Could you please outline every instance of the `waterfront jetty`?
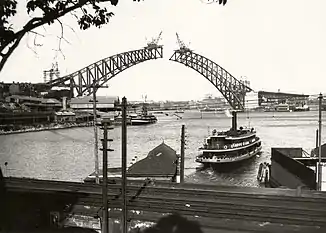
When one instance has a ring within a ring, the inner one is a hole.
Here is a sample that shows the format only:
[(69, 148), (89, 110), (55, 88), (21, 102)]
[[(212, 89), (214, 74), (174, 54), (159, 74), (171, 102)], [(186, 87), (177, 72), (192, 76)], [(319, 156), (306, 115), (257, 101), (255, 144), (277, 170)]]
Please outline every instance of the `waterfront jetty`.
[[(126, 193), (127, 199), (128, 221), (138, 220), (155, 222), (163, 216), (170, 213), (177, 213), (189, 219), (200, 223), (203, 232), (308, 232), (326, 232), (326, 192), (303, 190), (299, 192), (289, 189), (275, 189), (189, 184), (179, 184), (155, 181), (128, 180)], [(75, 215), (101, 218), (102, 202), (102, 185), (93, 183), (82, 183), (6, 177), (1, 180), (4, 189), (1, 206), (5, 206), (5, 211), (7, 218), (6, 223), (12, 226), (22, 226), (29, 227), (42, 226), (47, 227), (51, 222), (51, 217), (56, 216), (57, 222), (63, 222), (67, 216)], [(108, 183), (108, 194), (109, 218), (120, 218), (121, 214), (120, 210), (122, 205), (121, 184), (118, 178), (116, 184)]]
[[(284, 187), (292, 189), (304, 189), (317, 190), (317, 179), (318, 171), (317, 173), (318, 159), (318, 148), (312, 149), (311, 155), (306, 152), (301, 148), (271, 148), (271, 164), (261, 164), (258, 173), (257, 178), (260, 182), (264, 183), (265, 187)], [(325, 143), (322, 147), (321, 160), (322, 164), (326, 164), (326, 155), (325, 151), (326, 145)], [(322, 184), (321, 191), (325, 191), (326, 176), (323, 174), (321, 181)], [(322, 167), (322, 171), (325, 171), (326, 166), (324, 165)]]

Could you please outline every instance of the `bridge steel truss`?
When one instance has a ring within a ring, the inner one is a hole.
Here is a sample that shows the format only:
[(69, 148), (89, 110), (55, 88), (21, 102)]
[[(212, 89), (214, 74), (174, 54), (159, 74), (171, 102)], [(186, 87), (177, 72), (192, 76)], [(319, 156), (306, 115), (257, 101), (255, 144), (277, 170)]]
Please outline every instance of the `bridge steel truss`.
[(213, 84), (221, 93), (231, 106), (235, 110), (243, 110), (245, 107), (245, 97), (246, 93), (252, 91), (252, 89), (244, 84), (243, 82), (238, 80), (223, 68), (211, 60), (201, 55), (195, 53), (190, 50), (186, 49), (180, 49), (176, 50), (169, 60), (174, 61), (180, 63), (197, 71)]
[(105, 83), (109, 81), (110, 79), (126, 69), (130, 67), (145, 61), (154, 59), (163, 58), (163, 46), (154, 46), (146, 47), (142, 49), (130, 51), (114, 55), (96, 62), (80, 70), (66, 76), (51, 81), (46, 83), (52, 87), (55, 86), (59, 86), (70, 87), (72, 94), (75, 90), (77, 92), (77, 96), (90, 95), (93, 93), (93, 87), (103, 87)]

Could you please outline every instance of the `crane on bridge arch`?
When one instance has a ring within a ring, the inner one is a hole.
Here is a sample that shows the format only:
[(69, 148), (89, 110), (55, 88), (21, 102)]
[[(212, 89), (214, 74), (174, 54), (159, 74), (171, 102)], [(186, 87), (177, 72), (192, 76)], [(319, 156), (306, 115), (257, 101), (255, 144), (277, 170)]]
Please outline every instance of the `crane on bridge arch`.
[(158, 46), (158, 42), (160, 41), (162, 33), (162, 31), (161, 31), (158, 36), (157, 38), (152, 38), (152, 41), (148, 42), (147, 44), (147, 48), (154, 48)]
[(176, 33), (179, 49), (175, 50), (173, 54), (169, 60), (180, 63), (195, 70), (203, 76), (209, 81), (218, 89), (234, 110), (243, 110), (245, 107), (245, 99), (246, 93), (253, 90), (248, 86), (242, 80), (238, 80), (223, 68), (211, 60), (199, 54), (195, 53), (185, 45), (185, 44), (179, 37), (178, 33)]
[[(162, 30), (158, 37), (147, 43), (147, 46), (141, 49), (125, 52), (108, 57), (98, 61), (73, 73), (54, 80), (50, 80), (47, 84), (52, 87), (55, 86), (59, 86), (70, 87), (71, 93), (75, 91), (77, 92), (77, 96), (89, 95), (93, 94), (94, 88), (92, 87), (101, 87), (112, 78), (128, 68), (148, 60), (163, 58), (163, 46), (158, 44), (162, 34)], [(243, 82), (238, 80), (223, 68), (211, 60), (199, 54), (195, 53), (185, 45), (176, 32), (179, 49), (175, 50), (173, 54), (169, 60), (180, 63), (195, 70), (212, 83), (221, 93), (234, 110), (243, 110), (245, 106), (245, 94), (253, 90)]]

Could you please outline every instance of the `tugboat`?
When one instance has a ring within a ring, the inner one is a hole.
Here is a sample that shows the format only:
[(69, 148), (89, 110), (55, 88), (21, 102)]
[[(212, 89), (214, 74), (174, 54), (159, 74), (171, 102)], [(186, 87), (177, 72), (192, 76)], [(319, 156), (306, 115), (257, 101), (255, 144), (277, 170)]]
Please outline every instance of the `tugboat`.
[(248, 129), (241, 127), (237, 130), (237, 112), (233, 110), (232, 115), (232, 128), (227, 131), (221, 131), (219, 132), (214, 129), (211, 136), (205, 139), (203, 147), (199, 148), (200, 152), (200, 155), (196, 157), (196, 162), (201, 163), (205, 165), (211, 165), (215, 166), (220, 165), (225, 165), (238, 164), (242, 161), (249, 159), (260, 153), (261, 149), (261, 143), (260, 138), (256, 136), (256, 132), (254, 128)]
[(141, 114), (131, 114), (129, 115), (130, 119), (130, 124), (133, 125), (139, 125), (152, 124), (157, 122), (157, 118), (153, 115), (148, 113), (147, 108), (145, 104), (145, 102), (142, 107), (142, 111)]

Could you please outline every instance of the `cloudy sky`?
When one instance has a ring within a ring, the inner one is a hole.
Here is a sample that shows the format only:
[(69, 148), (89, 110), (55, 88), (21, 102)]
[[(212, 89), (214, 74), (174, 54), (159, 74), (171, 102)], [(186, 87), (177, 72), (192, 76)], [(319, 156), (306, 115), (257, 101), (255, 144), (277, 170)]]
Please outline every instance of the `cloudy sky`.
[[(236, 77), (246, 77), (254, 90), (277, 91), (296, 93), (315, 94), (326, 91), (326, 71), (325, 67), (326, 55), (326, 0), (229, 0), (225, 7), (218, 4), (205, 4), (205, 0), (147, 0), (140, 2), (129, 0), (120, 0), (118, 6), (108, 6), (115, 14), (109, 24), (100, 29), (94, 28), (81, 32), (74, 18), (69, 16), (63, 18), (62, 22), (67, 25), (64, 29), (65, 37), (70, 43), (62, 42), (62, 48), (65, 58), (59, 54), (57, 58), (62, 75), (69, 74), (103, 58), (122, 52), (141, 48), (145, 46), (146, 42), (163, 31), (161, 43), (164, 47), (164, 58), (139, 64), (126, 70), (109, 81), (109, 88), (100, 90), (99, 95), (114, 95), (125, 96), (131, 100), (140, 100), (145, 93), (151, 100), (184, 100), (199, 99), (210, 93), (216, 96), (220, 95), (217, 89), (198, 73), (178, 63), (168, 60), (177, 46), (175, 33), (178, 32), (182, 40), (197, 53), (204, 55), (223, 67)], [(60, 35), (60, 25), (56, 25), (36, 30), (47, 37), (39, 37), (34, 41), (41, 46), (33, 46), (34, 38), (33, 34), (26, 37), (9, 60), (0, 75), (0, 81), (43, 82), (43, 70), (51, 68), (58, 42), (56, 35)], [(29, 18), (21, 12), (14, 22), (18, 29)], [(24, 0), (19, 0), (19, 10), (23, 10)], [(28, 47), (32, 47), (36, 54)]]

